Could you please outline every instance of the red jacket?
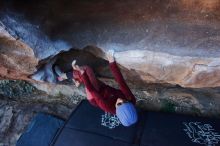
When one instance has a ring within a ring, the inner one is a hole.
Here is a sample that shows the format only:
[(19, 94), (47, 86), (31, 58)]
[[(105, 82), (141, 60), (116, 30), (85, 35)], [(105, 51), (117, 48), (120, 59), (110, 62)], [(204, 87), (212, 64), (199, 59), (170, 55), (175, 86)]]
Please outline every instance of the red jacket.
[(120, 98), (125, 99), (131, 101), (134, 105), (136, 102), (136, 100), (134, 96), (125, 82), (123, 77), (115, 61), (114, 63), (110, 63), (110, 67), (114, 76), (116, 81), (118, 82), (120, 89), (120, 90), (113, 88), (107, 85), (100, 81), (103, 85), (99, 91), (96, 90), (90, 82), (90, 81), (86, 73), (85, 72), (81, 75), (80, 76), (79, 72), (74, 71), (73, 73), (75, 77), (73, 78), (78, 78), (79, 81), (84, 83), (85, 87), (87, 88), (87, 92), (91, 92), (90, 93), (93, 98), (93, 100), (90, 100), (90, 103), (101, 108), (103, 110), (110, 113), (115, 114), (116, 112), (116, 110), (115, 105), (118, 98)]

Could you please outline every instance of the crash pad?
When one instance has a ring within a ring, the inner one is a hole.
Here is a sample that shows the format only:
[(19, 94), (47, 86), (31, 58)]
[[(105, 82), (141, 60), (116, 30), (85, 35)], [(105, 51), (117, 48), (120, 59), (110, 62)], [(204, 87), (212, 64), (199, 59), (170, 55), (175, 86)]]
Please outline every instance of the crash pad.
[(195, 117), (194, 116), (157, 112), (142, 111), (138, 110), (138, 114), (139, 120), (135, 125), (128, 127), (124, 127), (120, 122), (116, 116), (108, 113), (104, 112), (98, 108), (91, 105), (88, 101), (84, 100), (77, 107), (66, 122), (62, 129), (58, 133), (56, 137), (51, 144), (51, 146), (70, 146), (74, 145), (81, 146), (147, 146), (219, 146), (220, 136), (220, 119), (211, 118)]
[(16, 146), (49, 146), (55, 136), (59, 130), (64, 124), (64, 121), (58, 118), (51, 115), (46, 114), (42, 113), (40, 113), (36, 115), (30, 123), (26, 131), (22, 134), (17, 142)]

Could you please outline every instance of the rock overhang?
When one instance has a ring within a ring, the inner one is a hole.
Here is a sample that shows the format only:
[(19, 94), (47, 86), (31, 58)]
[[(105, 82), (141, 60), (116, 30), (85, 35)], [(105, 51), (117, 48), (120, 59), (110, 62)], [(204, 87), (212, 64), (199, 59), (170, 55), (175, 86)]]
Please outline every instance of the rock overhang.
[[(220, 5), (217, 0), (210, 1), (206, 0), (201, 2), (197, 0), (193, 2), (184, 0), (178, 1), (169, 0), (165, 1), (123, 1), (102, 1), (98, 0), (92, 1), (77, 1), (79, 2), (57, 0), (53, 1), (34, 1), (29, 2), (25, 1), (21, 2), (12, 1), (5, 4), (8, 9), (2, 9), (1, 14), (2, 21), (6, 27), (10, 29), (10, 34), (14, 34), (30, 46), (34, 51), (37, 58), (42, 59), (49, 57), (47, 56), (55, 55), (62, 50), (67, 50), (73, 47), (82, 48), (91, 45), (98, 47), (103, 53), (110, 49), (115, 49), (117, 61), (126, 68), (136, 70), (143, 80), (154, 82), (166, 82), (188, 87), (212, 87), (219, 86), (218, 78), (219, 76), (219, 63), (220, 49), (219, 40), (220, 27), (219, 23), (220, 13), (218, 9)], [(89, 52), (104, 58), (105, 54), (99, 55), (96, 50), (90, 48)], [(143, 55), (137, 57), (137, 54)]]

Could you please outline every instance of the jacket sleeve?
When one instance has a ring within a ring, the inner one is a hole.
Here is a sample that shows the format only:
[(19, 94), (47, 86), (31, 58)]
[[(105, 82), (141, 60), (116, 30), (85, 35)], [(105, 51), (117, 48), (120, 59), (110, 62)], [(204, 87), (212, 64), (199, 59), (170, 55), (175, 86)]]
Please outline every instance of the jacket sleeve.
[(110, 62), (110, 67), (115, 78), (115, 79), (118, 83), (121, 90), (126, 97), (128, 101), (129, 100), (135, 104), (136, 102), (136, 100), (134, 96), (129, 88), (125, 82), (125, 81), (115, 61), (111, 63)]
[(107, 110), (109, 110), (110, 106), (109, 108), (109, 104), (108, 101), (103, 99), (101, 96), (93, 86), (89, 80), (88, 76), (85, 71), (81, 76), (81, 78), (84, 84), (89, 91), (95, 99), (96, 103), (98, 104), (100, 108), (106, 111)]
[(73, 78), (81, 83), (82, 81), (81, 76), (79, 71), (73, 70), (72, 74)]

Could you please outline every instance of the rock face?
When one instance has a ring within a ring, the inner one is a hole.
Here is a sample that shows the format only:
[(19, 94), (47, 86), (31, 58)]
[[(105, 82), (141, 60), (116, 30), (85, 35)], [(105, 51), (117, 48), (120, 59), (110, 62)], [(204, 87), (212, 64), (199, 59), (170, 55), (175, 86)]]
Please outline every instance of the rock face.
[(156, 53), (149, 51), (139, 51), (134, 50), (130, 51), (121, 52), (116, 54), (117, 61), (122, 65), (127, 67), (129, 69), (135, 69), (139, 78), (145, 81), (164, 83), (178, 84), (185, 87), (192, 87), (196, 88), (207, 87), (211, 87), (220, 86), (219, 77), (220, 79), (220, 58), (193, 57), (187, 56), (175, 56), (165, 53)]
[[(89, 1), (78, 1), (78, 2), (67, 0), (41, 1), (34, 0), (32, 1), (15, 1), (3, 1), (0, 12), (1, 21), (7, 29), (11, 36), (21, 40), (33, 49), (36, 58), (40, 60), (56, 54), (63, 50), (68, 50), (73, 47), (76, 48), (83, 48), (90, 45), (100, 48), (100, 51), (105, 52), (110, 49), (116, 50), (116, 56), (118, 63), (136, 73), (142, 81), (149, 82), (178, 84), (185, 87), (213, 87), (220, 86), (220, 62), (219, 58), (220, 54), (220, 40), (219, 36), (220, 32), (220, 4), (219, 0), (197, 0), (193, 1), (185, 0), (160, 0), (156, 1), (152, 0), (147, 1), (143, 0), (135, 1), (131, 0), (121, 1), (103, 1), (99, 0)], [(25, 68), (28, 73), (32, 72), (35, 63), (30, 64), (29, 65), (32, 69)], [(90, 49), (89, 51), (97, 55), (96, 49)], [(10, 62), (5, 57), (1, 57), (6, 62)], [(33, 60), (35, 56), (29, 54)], [(6, 72), (4, 67), (1, 72)], [(98, 57), (104, 58), (104, 54)], [(24, 50), (18, 52), (26, 52)]]
[[(62, 71), (69, 71), (71, 67), (71, 61), (75, 59), (79, 65), (90, 65), (101, 79), (112, 86), (117, 86), (110, 78), (112, 77), (106, 59), (106, 52), (110, 49), (116, 50), (115, 57), (129, 86), (137, 99), (137, 106), (149, 110), (159, 110), (171, 112), (187, 113), (206, 116), (220, 116), (220, 26), (220, 0), (214, 0), (101, 0), (85, 0), (81, 1), (61, 0), (42, 1), (36, 0), (0, 0), (0, 79), (11, 79), (9, 80), (0, 80), (0, 146), (14, 146), (17, 140), (35, 113), (42, 112), (52, 114), (66, 119), (79, 101), (86, 98), (84, 87), (77, 88), (68, 82), (56, 84), (35, 82), (29, 78), (34, 74), (42, 73), (42, 78), (49, 82), (54, 64), (60, 67)], [(203, 88), (205, 87), (217, 87), (215, 88)]]
[(8, 34), (8, 32), (4, 29), (6, 29), (3, 24), (2, 26), (0, 26), (0, 73), (0, 77), (2, 78), (15, 79), (27, 79), (27, 76), (34, 73), (36, 70), (36, 68), (35, 68), (38, 63), (38, 61), (36, 57), (35, 57), (32, 49), (20, 40), (17, 40)]

